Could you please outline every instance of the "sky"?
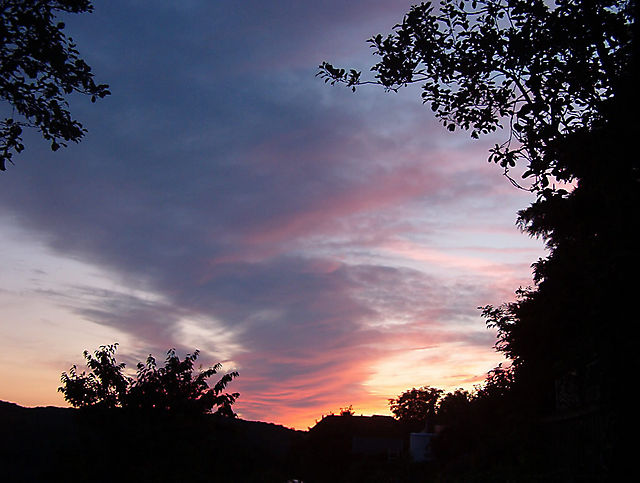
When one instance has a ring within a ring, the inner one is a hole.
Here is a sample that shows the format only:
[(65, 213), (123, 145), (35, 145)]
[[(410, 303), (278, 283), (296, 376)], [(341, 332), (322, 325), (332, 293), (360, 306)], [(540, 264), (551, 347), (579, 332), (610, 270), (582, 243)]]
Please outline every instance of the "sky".
[(71, 99), (71, 110), (89, 131), (83, 141), (53, 153), (35, 132), (25, 135), (26, 149), (0, 178), (0, 399), (27, 406), (67, 404), (57, 390), (61, 372), (82, 361), (82, 351), (118, 341), (118, 356), (131, 370), (151, 352), (160, 360), (171, 346), (182, 356), (199, 348), (203, 367), (219, 362), (241, 374), (227, 389), (242, 393), (235, 407), (240, 417), (306, 429), (323, 415), (351, 405), (357, 414), (388, 414), (388, 400), (413, 387), (473, 388), (503, 357), (493, 349), (496, 333), (487, 329), (477, 307), (513, 300), (515, 289), (531, 284), (531, 264), (544, 255), (542, 243), (517, 231), (515, 213), (533, 201), (530, 194), (512, 187), (498, 167), (487, 162), (488, 150), (504, 133), (473, 141), (466, 133), (448, 133), (421, 102), (418, 87), (394, 94), (372, 87), (352, 91), (327, 85), (314, 75), (320, 62), (366, 69), (375, 61), (365, 40), (374, 34), (389, 32), (412, 4), (405, 1), (296, 1), (114, 0), (95, 4), (95, 13), (65, 17), (66, 29), (101, 83), (109, 84), (112, 95), (94, 104), (79, 96)]

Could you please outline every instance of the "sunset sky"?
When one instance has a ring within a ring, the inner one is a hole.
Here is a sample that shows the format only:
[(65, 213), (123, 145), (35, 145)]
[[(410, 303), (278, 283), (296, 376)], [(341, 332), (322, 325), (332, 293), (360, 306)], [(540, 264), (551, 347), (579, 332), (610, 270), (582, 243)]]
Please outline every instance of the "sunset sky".
[[(94, 104), (83, 98), (73, 98), (71, 109), (89, 131), (82, 143), (54, 152), (33, 132), (25, 137), (26, 149), (0, 177), (0, 399), (27, 405), (67, 405), (56, 390), (61, 372), (82, 361), (82, 351), (118, 341), (120, 358), (131, 369), (151, 352), (159, 359), (172, 346), (182, 355), (199, 348), (203, 366), (219, 362), (241, 373), (228, 389), (242, 393), (235, 407), (241, 417), (305, 429), (324, 414), (352, 404), (357, 414), (388, 413), (387, 400), (412, 387), (473, 388), (502, 358), (493, 349), (496, 334), (486, 328), (477, 306), (512, 300), (515, 289), (531, 284), (531, 264), (543, 255), (542, 243), (520, 233), (515, 226), (516, 212), (531, 202), (531, 195), (510, 185), (497, 166), (487, 163), (488, 150), (504, 133), (474, 141), (465, 133), (448, 133), (421, 102), (418, 88), (394, 94), (370, 86), (356, 91), (328, 86), (314, 76), (321, 61), (367, 69), (375, 60), (365, 40), (373, 34), (389, 32), (412, 4), (406, 1), (343, 1), (114, 0), (95, 3), (94, 14), (66, 17), (67, 30), (100, 82), (110, 84), (112, 95)], [(11, 107), (1, 104), (0, 116)]]

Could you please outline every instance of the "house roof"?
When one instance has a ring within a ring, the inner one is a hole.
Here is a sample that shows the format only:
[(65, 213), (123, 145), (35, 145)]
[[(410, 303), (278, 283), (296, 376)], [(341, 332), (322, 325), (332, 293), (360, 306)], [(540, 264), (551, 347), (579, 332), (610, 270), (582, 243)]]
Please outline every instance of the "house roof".
[(330, 415), (325, 417), (310, 429), (310, 433), (316, 435), (328, 436), (333, 435), (367, 437), (403, 438), (408, 432), (406, 426), (389, 416), (380, 415), (366, 416), (344, 415)]

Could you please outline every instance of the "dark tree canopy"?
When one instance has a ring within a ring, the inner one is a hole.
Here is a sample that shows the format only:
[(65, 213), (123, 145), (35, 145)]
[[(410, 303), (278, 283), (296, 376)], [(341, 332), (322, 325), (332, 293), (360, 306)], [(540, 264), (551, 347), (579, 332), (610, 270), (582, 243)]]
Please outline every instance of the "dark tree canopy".
[(430, 1), (413, 7), (390, 36), (376, 35), (368, 41), (379, 60), (371, 69), (375, 74), (375, 80), (361, 80), (361, 72), (337, 68), (326, 62), (321, 63), (318, 75), (333, 84), (343, 83), (355, 90), (356, 86), (373, 83), (393, 91), (413, 83), (422, 84), (422, 98), (450, 131), (458, 127), (470, 131), (473, 138), (504, 127), (507, 131), (507, 141), (492, 148), (490, 159), (500, 164), (507, 172), (521, 160), (526, 162), (524, 177), (533, 177), (533, 189), (545, 189), (553, 179), (572, 181), (577, 175), (559, 161), (558, 146), (568, 135), (600, 125), (617, 90), (629, 74), (627, 68), (632, 58), (633, 0), (556, 0), (554, 7), (544, 0), (441, 0), (437, 8)]
[(458, 389), (453, 392), (449, 392), (440, 399), (437, 412), (437, 419), (439, 424), (453, 424), (463, 414), (469, 411), (469, 407), (474, 397), (475, 396), (463, 389)]
[(92, 101), (110, 94), (107, 85), (95, 83), (91, 68), (80, 56), (73, 39), (64, 34), (64, 23), (55, 19), (58, 12), (75, 13), (91, 12), (93, 8), (89, 0), (1, 0), (0, 7), (0, 98), (11, 107), (11, 115), (0, 121), (0, 170), (5, 171), (7, 162), (12, 163), (13, 154), (21, 152), (24, 148), (22, 141), (23, 128), (37, 128), (54, 152), (69, 141), (78, 142), (86, 132), (81, 123), (74, 119), (69, 111), (68, 97), (74, 93), (90, 96)]
[[(623, 331), (611, 331), (606, 320), (626, 321), (631, 308), (633, 282), (640, 266), (636, 248), (640, 220), (636, 214), (640, 203), (640, 165), (634, 141), (640, 130), (638, 119), (638, 3), (634, 0), (557, 0), (553, 3), (542, 0), (441, 0), (436, 8), (430, 1), (413, 7), (390, 36), (375, 35), (369, 42), (379, 60), (372, 68), (375, 80), (361, 80), (361, 72), (337, 68), (325, 61), (317, 74), (330, 84), (342, 83), (354, 89), (362, 84), (377, 84), (392, 92), (413, 83), (422, 84), (422, 97), (450, 131), (458, 127), (470, 131), (473, 138), (506, 127), (507, 141), (493, 148), (490, 159), (500, 164), (507, 172), (520, 160), (527, 165), (523, 176), (533, 178), (532, 189), (538, 196), (535, 202), (517, 214), (521, 230), (545, 240), (550, 255), (534, 264), (534, 287), (518, 291), (518, 301), (496, 308), (488, 306), (483, 309), (489, 325), (498, 329), (498, 346), (515, 364), (513, 379), (525, 381), (538, 394), (551, 394), (553, 379), (586, 366), (612, 361), (628, 343)], [(554, 186), (554, 180), (574, 183), (568, 191)]]
[(413, 388), (404, 392), (396, 398), (389, 400), (390, 410), (398, 420), (409, 424), (417, 430), (422, 430), (426, 424), (434, 424), (438, 401), (443, 391), (441, 389), (425, 386), (426, 387)]
[[(612, 467), (626, 468), (633, 458), (622, 434), (632, 432), (627, 422), (632, 403), (621, 390), (635, 375), (633, 326), (640, 259), (637, 248), (640, 229), (640, 158), (635, 141), (640, 133), (638, 85), (640, 44), (639, 3), (634, 0), (441, 0), (437, 8), (430, 2), (413, 7), (390, 36), (375, 35), (369, 42), (379, 60), (372, 68), (374, 80), (361, 80), (361, 72), (337, 68), (325, 61), (317, 74), (327, 82), (355, 87), (375, 83), (392, 92), (413, 83), (422, 84), (422, 97), (448, 129), (468, 129), (474, 138), (506, 127), (506, 142), (493, 148), (489, 159), (502, 165), (507, 176), (518, 161), (525, 165), (524, 176), (532, 179), (531, 188), (537, 195), (536, 201), (517, 214), (520, 229), (545, 241), (550, 254), (534, 263), (534, 286), (517, 290), (517, 300), (498, 307), (485, 306), (482, 313), (498, 333), (496, 348), (512, 360), (511, 367), (494, 369), (474, 397), (472, 414), (498, 414), (536, 425), (545, 417), (562, 418), (571, 410), (580, 426), (589, 430), (584, 452), (603, 456), (589, 459), (589, 469), (610, 476)], [(553, 430), (571, 442), (572, 430), (557, 424)], [(555, 180), (573, 183), (568, 188), (555, 185)], [(517, 445), (528, 437), (514, 434)]]
[(145, 364), (139, 362), (135, 379), (123, 375), (125, 363), (118, 364), (115, 358), (117, 344), (100, 346), (92, 355), (84, 351), (87, 366), (91, 372), (78, 374), (76, 365), (72, 366), (68, 374), (63, 372), (61, 378), (62, 385), (58, 390), (73, 407), (103, 407), (107, 408), (122, 407), (130, 409), (149, 411), (162, 411), (185, 414), (200, 414), (212, 412), (229, 417), (236, 417), (231, 407), (239, 396), (239, 393), (224, 393), (225, 388), (239, 374), (235, 372), (226, 373), (210, 388), (207, 380), (217, 373), (223, 367), (219, 363), (194, 375), (194, 364), (200, 354), (197, 350), (180, 360), (174, 349), (168, 351), (164, 367), (158, 368), (155, 360), (150, 354)]
[(115, 354), (118, 344), (113, 344), (99, 347), (92, 356), (86, 349), (83, 354), (90, 372), (77, 373), (77, 366), (73, 365), (68, 374), (63, 372), (61, 378), (62, 386), (57, 390), (64, 394), (65, 399), (74, 407), (93, 406), (97, 405), (109, 408), (117, 407), (123, 404), (129, 382), (123, 372), (125, 363), (116, 363)]
[(352, 405), (351, 405), (344, 407), (340, 408), (339, 413), (340, 416), (351, 416), (355, 415), (355, 412)]
[(223, 392), (226, 387), (239, 373), (235, 372), (224, 374), (211, 389), (206, 380), (218, 373), (222, 366), (220, 362), (194, 376), (194, 363), (199, 355), (199, 351), (186, 355), (182, 362), (175, 352), (175, 348), (168, 351), (164, 367), (158, 369), (155, 360), (150, 354), (145, 364), (137, 363), (137, 376), (130, 386), (127, 401), (127, 406), (145, 410), (154, 409), (177, 412), (194, 413), (208, 413), (216, 406), (216, 414), (232, 417), (236, 416), (231, 407), (235, 401), (239, 397), (239, 393), (228, 394)]

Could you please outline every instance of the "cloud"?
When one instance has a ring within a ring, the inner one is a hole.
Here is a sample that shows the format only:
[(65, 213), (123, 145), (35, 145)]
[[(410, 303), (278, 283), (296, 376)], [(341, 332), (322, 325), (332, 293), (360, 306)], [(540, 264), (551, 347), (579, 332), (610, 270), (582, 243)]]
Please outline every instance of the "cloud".
[[(521, 245), (504, 234), (527, 198), (505, 189), (498, 171), (485, 163), (488, 141), (474, 145), (445, 133), (418, 101), (415, 90), (394, 95), (364, 89), (354, 95), (346, 90), (326, 88), (314, 75), (317, 63), (335, 52), (337, 61), (371, 62), (364, 38), (399, 21), (409, 4), (405, 2), (190, 2), (177, 10), (171, 1), (150, 8), (143, 2), (111, 2), (97, 6), (93, 16), (72, 19), (69, 26), (100, 80), (112, 84), (113, 95), (95, 105), (72, 102), (90, 132), (82, 144), (53, 153), (32, 134), (16, 166), (0, 176), (0, 213), (61, 259), (101, 268), (110, 288), (83, 282), (58, 284), (40, 273), (41, 287), (31, 292), (69, 310), (75, 317), (124, 333), (134, 347), (121, 349), (130, 362), (173, 346), (185, 351), (201, 348), (203, 364), (223, 360), (227, 369), (239, 368), (240, 409), (245, 416), (305, 425), (323, 412), (356, 402), (368, 407), (383, 407), (395, 386), (372, 384), (391, 376), (380, 369), (387, 362), (400, 371), (402, 359), (413, 361), (399, 380), (427, 377), (417, 367), (425, 363), (441, 381), (468, 380), (483, 371), (469, 360), (488, 361), (493, 335), (485, 330), (475, 307), (509, 295), (528, 272), (532, 245)], [(456, 360), (445, 353), (452, 348), (469, 357)], [(507, 264), (493, 253), (511, 253)]]

